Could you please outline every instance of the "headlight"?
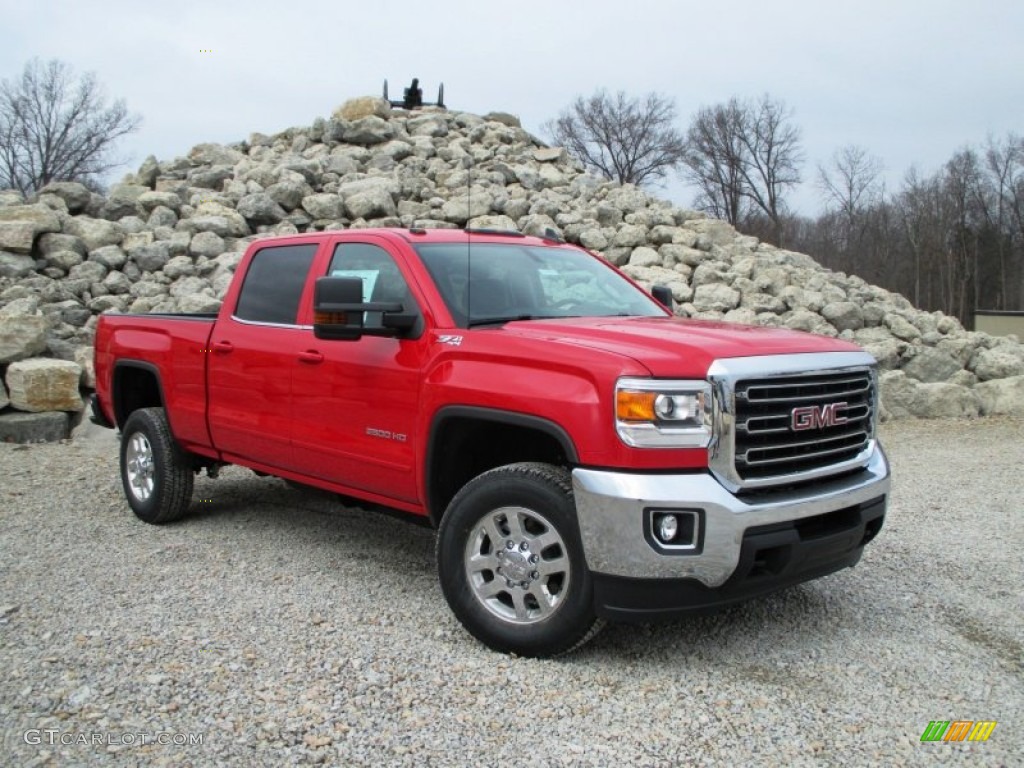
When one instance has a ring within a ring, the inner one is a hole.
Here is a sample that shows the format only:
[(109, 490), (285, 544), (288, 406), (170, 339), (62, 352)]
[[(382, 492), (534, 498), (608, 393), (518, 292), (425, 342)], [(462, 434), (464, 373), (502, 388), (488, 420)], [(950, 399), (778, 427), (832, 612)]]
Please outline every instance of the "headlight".
[(712, 435), (712, 393), (710, 385), (704, 381), (639, 379), (629, 378), (618, 380), (616, 387), (616, 425), (619, 436), (628, 445), (636, 447), (707, 447)]

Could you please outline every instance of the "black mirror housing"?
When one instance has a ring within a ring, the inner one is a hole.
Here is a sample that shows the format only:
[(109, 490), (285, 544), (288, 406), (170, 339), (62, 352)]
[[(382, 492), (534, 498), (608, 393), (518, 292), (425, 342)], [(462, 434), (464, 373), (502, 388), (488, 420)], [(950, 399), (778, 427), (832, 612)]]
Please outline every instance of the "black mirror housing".
[(651, 287), (651, 296), (670, 311), (673, 311), (673, 297), (671, 289), (667, 286), (658, 284)]
[[(340, 340), (358, 340), (364, 335), (392, 337), (403, 336), (419, 327), (419, 313), (406, 311), (401, 303), (381, 302), (366, 302), (362, 301), (363, 281), (356, 277), (321, 277), (316, 280), (314, 288), (314, 320), (313, 331), (316, 338)], [(381, 325), (370, 327), (364, 325), (364, 313), (379, 313)]]

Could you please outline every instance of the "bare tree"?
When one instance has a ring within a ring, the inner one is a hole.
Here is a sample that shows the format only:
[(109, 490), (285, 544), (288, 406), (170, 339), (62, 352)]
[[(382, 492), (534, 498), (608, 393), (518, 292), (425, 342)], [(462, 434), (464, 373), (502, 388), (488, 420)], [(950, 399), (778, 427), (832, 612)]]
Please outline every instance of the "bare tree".
[(661, 180), (682, 162), (685, 145), (683, 137), (673, 126), (676, 116), (675, 102), (652, 92), (641, 98), (628, 97), (622, 90), (613, 96), (602, 90), (587, 98), (579, 97), (555, 119), (545, 123), (541, 129), (552, 138), (553, 144), (562, 146), (588, 168), (612, 180), (640, 185)]
[(0, 82), (0, 188), (14, 188), (28, 194), (55, 180), (73, 180), (95, 185), (103, 174), (120, 164), (110, 153), (116, 140), (136, 129), (140, 123), (140, 117), (129, 114), (123, 100), (117, 100), (109, 107), (94, 74), (88, 73), (76, 79), (69, 65), (54, 59), (45, 63), (35, 59), (27, 63), (19, 80)]
[(800, 181), (799, 169), (803, 159), (798, 128), (791, 123), (792, 111), (781, 101), (774, 100), (766, 94), (757, 101), (742, 102), (735, 98), (726, 103), (700, 110), (688, 129), (684, 176), (700, 190), (697, 204), (715, 215), (724, 215), (734, 226), (767, 221), (767, 234), (780, 245), (784, 234), (785, 194)]
[(747, 202), (743, 169), (744, 151), (741, 135), (745, 129), (745, 116), (743, 108), (735, 97), (726, 104), (700, 109), (694, 118), (687, 133), (684, 176), (700, 190), (695, 206), (718, 218), (724, 219), (734, 226), (740, 226), (746, 214)]
[(868, 213), (883, 199), (884, 185), (881, 176), (883, 165), (881, 159), (871, 155), (862, 147), (850, 144), (838, 149), (833, 155), (829, 165), (819, 165), (817, 185), (825, 196), (826, 211), (836, 216), (836, 239), (839, 250), (846, 257), (859, 246), (865, 229), (868, 225)]

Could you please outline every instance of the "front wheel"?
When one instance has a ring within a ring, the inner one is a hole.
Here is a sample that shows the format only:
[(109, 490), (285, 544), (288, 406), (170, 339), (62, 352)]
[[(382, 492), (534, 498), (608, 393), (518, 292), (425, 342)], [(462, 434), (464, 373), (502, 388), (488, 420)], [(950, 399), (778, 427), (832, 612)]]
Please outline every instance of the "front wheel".
[(175, 520), (186, 514), (192, 495), (194, 476), (186, 454), (179, 448), (171, 432), (164, 409), (160, 408), (144, 408), (132, 412), (123, 427), (120, 452), (120, 467), (123, 486), (128, 502), (137, 517), (148, 523), (159, 524)]
[(536, 463), (517, 463), (487, 471), (465, 485), (450, 503), (438, 530), (437, 559), (442, 590), (455, 615), (471, 634), (494, 650), (528, 656), (551, 656), (571, 650), (589, 640), (600, 627), (593, 610), (592, 583), (579, 540), (569, 473), (562, 468)]

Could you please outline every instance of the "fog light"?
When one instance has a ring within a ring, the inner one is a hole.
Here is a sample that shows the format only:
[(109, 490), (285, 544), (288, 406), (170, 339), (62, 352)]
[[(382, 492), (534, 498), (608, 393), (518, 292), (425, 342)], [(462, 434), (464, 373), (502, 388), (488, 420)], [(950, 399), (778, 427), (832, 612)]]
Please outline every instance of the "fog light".
[(659, 539), (664, 543), (669, 543), (676, 537), (679, 528), (677, 516), (671, 514), (656, 515), (655, 524), (656, 532)]

